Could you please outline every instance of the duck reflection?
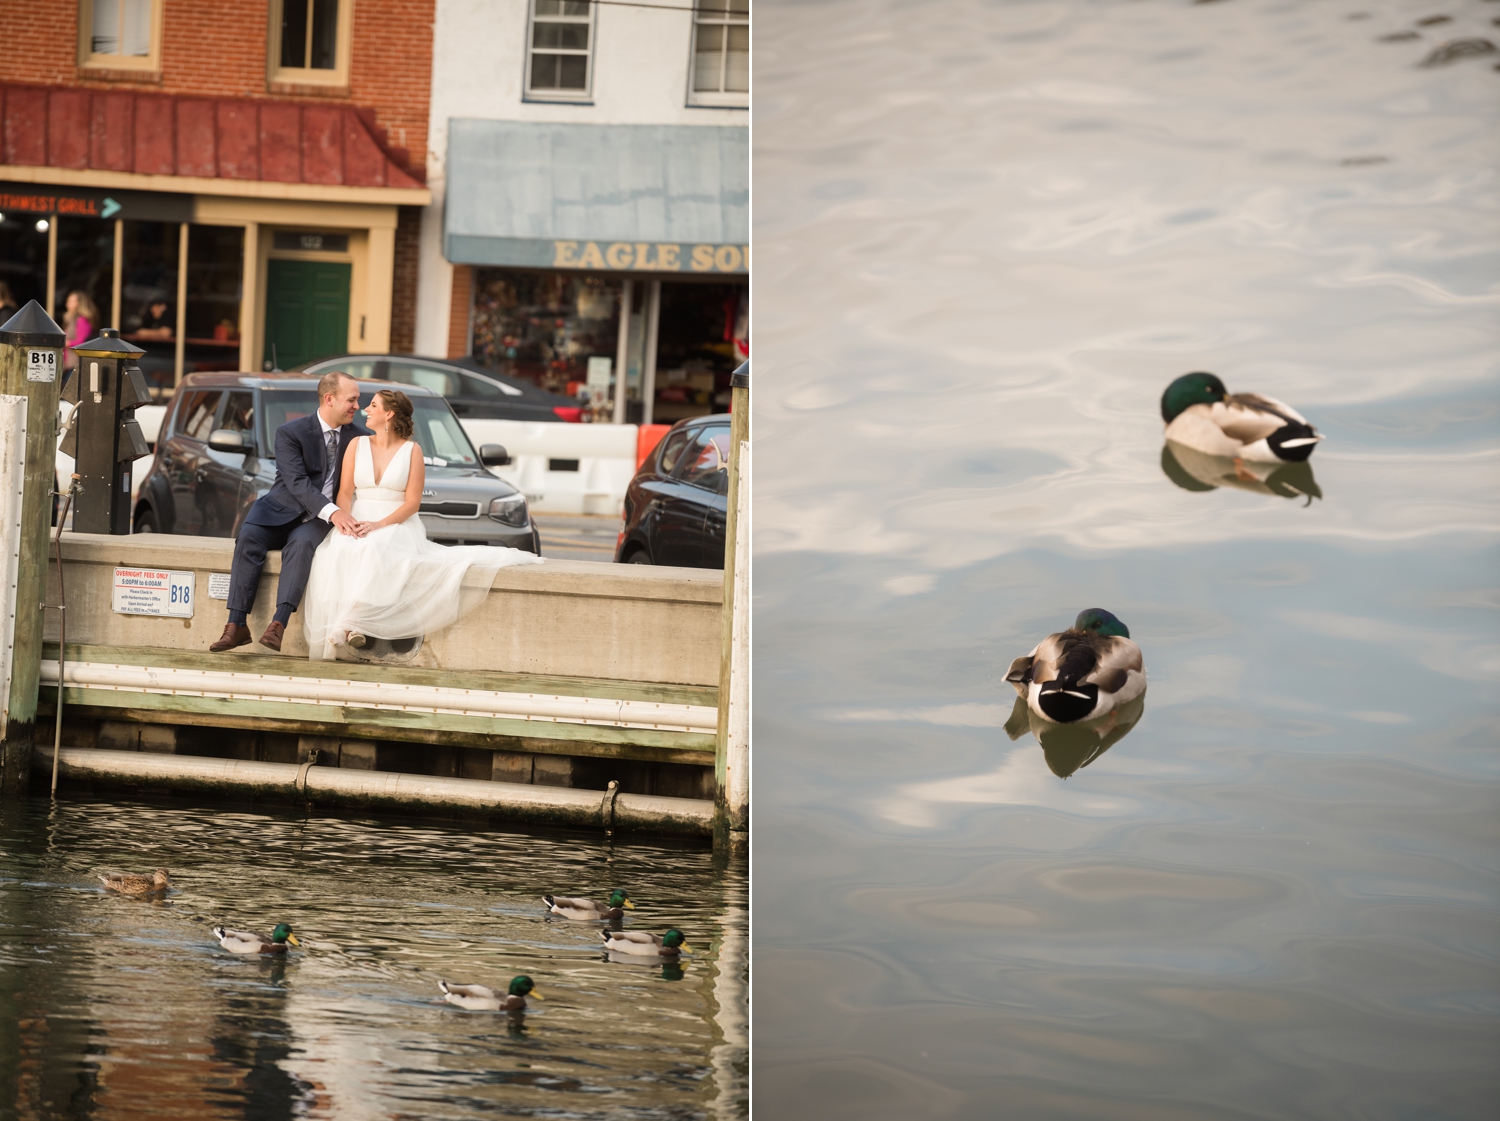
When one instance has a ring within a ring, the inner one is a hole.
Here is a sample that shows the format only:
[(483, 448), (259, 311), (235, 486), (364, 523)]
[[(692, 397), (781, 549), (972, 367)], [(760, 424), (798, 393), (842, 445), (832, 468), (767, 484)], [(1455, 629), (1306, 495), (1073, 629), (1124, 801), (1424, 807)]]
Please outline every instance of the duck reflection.
[(1068, 724), (1062, 724), (1042, 719), (1032, 712), (1024, 696), (1018, 696), (1004, 730), (1013, 742), (1029, 730), (1041, 745), (1047, 765), (1054, 774), (1065, 779), (1095, 760), (1132, 730), (1143, 716), (1145, 693), (1097, 719)]
[(1291, 499), (1304, 498), (1304, 507), (1323, 495), (1316, 481), (1310, 462), (1258, 462), (1211, 455), (1167, 440), (1161, 451), (1161, 469), (1173, 483), (1184, 490), (1200, 492), (1227, 486)]

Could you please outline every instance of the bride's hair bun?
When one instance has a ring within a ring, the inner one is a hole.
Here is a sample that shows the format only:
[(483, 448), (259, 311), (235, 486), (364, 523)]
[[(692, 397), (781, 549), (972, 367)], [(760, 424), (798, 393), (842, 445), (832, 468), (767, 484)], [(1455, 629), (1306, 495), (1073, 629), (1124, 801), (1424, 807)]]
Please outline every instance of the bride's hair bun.
[(410, 439), (413, 433), (413, 406), (409, 398), (402, 391), (391, 389), (381, 389), (374, 395), (380, 398), (385, 409), (391, 413), (390, 428), (393, 435), (400, 439)]

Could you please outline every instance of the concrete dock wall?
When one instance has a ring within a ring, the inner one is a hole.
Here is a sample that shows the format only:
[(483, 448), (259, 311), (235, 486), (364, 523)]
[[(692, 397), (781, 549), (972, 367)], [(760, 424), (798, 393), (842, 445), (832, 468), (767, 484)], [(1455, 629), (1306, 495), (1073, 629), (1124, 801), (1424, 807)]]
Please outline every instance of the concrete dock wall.
[[(427, 640), (406, 666), (607, 679), (631, 682), (718, 685), (722, 574), (716, 571), (548, 559), (546, 564), (503, 569), (497, 574), (486, 602), (456, 625)], [(164, 535), (113, 536), (65, 533), (62, 537), (68, 607), (67, 637), (70, 645), (159, 648), (185, 652), (205, 652), (228, 620), (225, 601), (209, 598), (210, 575), (229, 573), (234, 543), (229, 539)], [(113, 569), (118, 566), (194, 572), (196, 610), (190, 620), (118, 614), (112, 610)], [(307, 659), (300, 612), (293, 615), (280, 656), (256, 643), (221, 655), (226, 670), (248, 671), (250, 660)], [(250, 627), (257, 637), (270, 621), (280, 567), (280, 554), (270, 554)], [(56, 613), (49, 613), (46, 640), (57, 642)], [(57, 588), (54, 560), (49, 571), (49, 591)]]

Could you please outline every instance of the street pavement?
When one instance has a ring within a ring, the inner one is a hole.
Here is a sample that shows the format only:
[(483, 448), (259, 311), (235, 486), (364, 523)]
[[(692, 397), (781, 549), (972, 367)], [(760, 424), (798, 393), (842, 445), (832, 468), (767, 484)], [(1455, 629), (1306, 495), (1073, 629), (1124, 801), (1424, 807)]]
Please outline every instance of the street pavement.
[(613, 562), (615, 546), (623, 523), (619, 517), (593, 515), (573, 516), (549, 514), (534, 514), (540, 532), (542, 556), (553, 558)]

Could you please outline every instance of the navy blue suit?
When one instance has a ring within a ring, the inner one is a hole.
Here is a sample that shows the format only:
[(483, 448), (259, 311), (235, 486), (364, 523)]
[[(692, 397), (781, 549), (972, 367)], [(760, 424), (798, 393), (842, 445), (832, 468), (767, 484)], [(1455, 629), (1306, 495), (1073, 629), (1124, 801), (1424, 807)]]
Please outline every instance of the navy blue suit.
[(253, 608), (267, 552), (279, 548), (283, 554), (277, 596), (277, 618), (288, 615), (300, 604), (310, 573), (314, 553), (331, 526), (317, 514), (338, 495), (345, 449), (354, 438), (369, 432), (351, 423), (339, 428), (336, 457), (333, 463), (332, 498), (324, 497), (321, 488), (329, 468), (327, 444), (316, 412), (281, 425), (275, 436), (277, 474), (271, 489), (254, 503), (240, 528), (233, 558), (228, 606), (233, 622), (237, 613), (248, 615)]

